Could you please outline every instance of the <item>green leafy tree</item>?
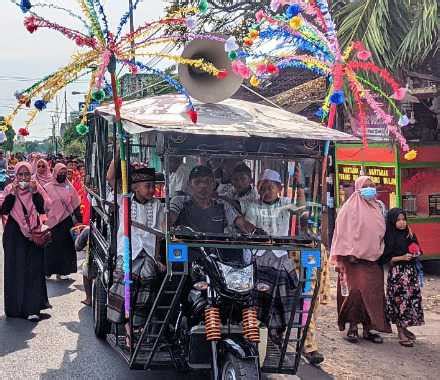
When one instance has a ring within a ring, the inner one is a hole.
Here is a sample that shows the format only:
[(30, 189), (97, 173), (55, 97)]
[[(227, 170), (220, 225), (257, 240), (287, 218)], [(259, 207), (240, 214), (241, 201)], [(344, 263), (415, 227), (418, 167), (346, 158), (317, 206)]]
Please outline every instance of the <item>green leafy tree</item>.
[(9, 128), (6, 132), (6, 141), (0, 146), (2, 146), (4, 150), (11, 152), (13, 151), (14, 147), (14, 139), (16, 134), (13, 128)]
[(361, 40), (372, 53), (374, 61), (395, 73), (405, 70), (411, 70), (423, 64), (427, 58), (434, 56), (439, 51), (440, 7), (438, 0), (340, 0), (333, 1), (332, 13), (338, 28), (338, 34), (342, 47), (345, 48), (352, 40)]
[[(255, 14), (258, 10), (263, 9), (270, 13), (270, 0), (208, 0), (209, 7), (209, 11), (200, 17), (200, 21), (201, 29), (214, 31), (218, 33), (224, 33), (230, 35), (234, 35), (240, 40), (247, 31), (249, 26), (253, 24)], [(172, 0), (167, 10), (171, 14), (181, 7), (186, 6), (197, 6), (200, 0)]]
[(85, 152), (86, 146), (84, 141), (77, 140), (73, 140), (73, 141), (63, 147), (63, 151), (65, 155), (70, 156), (75, 156), (80, 157), (84, 156)]

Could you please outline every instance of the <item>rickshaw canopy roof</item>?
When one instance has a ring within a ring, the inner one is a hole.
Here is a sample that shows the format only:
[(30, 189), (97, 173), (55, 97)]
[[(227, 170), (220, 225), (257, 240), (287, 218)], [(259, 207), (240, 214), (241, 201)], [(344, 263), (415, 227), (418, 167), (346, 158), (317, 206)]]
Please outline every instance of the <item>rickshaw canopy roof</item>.
[[(318, 140), (347, 141), (359, 141), (356, 137), (336, 130), (327, 128), (302, 116), (273, 107), (236, 99), (228, 99), (216, 104), (207, 104), (195, 101), (194, 104), (198, 114), (198, 119), (196, 125), (191, 121), (185, 111), (186, 105), (186, 99), (183, 95), (169, 94), (134, 101), (124, 102), (121, 111), (123, 127), (129, 134), (136, 134), (148, 132), (174, 132), (186, 134), (246, 137), (280, 138)], [(98, 107), (96, 112), (105, 118), (114, 117), (114, 104)]]

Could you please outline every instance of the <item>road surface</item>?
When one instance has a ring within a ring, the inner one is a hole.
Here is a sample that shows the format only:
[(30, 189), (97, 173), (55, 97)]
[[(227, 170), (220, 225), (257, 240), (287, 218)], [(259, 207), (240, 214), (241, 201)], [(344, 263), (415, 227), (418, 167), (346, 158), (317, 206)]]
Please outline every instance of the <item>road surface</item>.
[[(76, 274), (71, 281), (64, 281), (48, 280), (48, 292), (53, 309), (49, 310), (51, 317), (36, 324), (25, 320), (5, 318), (3, 303), (3, 253), (1, 249), (0, 254), (0, 375), (1, 380), (10, 379), (106, 379), (149, 379), (154, 380), (163, 379), (165, 375), (172, 379), (176, 379), (177, 375), (173, 372), (152, 372), (130, 371), (121, 357), (109, 346), (95, 337), (92, 328), (92, 317), (91, 308), (84, 306), (80, 302), (84, 295), (80, 274)], [(307, 365), (302, 365), (298, 374), (300, 378), (309, 379), (328, 379), (329, 377), (323, 372)], [(277, 375), (265, 379), (293, 379), (298, 377)]]

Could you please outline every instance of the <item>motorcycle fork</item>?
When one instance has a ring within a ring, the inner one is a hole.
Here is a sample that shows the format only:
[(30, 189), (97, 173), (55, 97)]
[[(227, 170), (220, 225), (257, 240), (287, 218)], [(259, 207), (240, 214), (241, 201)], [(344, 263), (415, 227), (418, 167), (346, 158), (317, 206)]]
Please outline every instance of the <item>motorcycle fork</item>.
[[(215, 380), (220, 380), (219, 371), (218, 359), (217, 354), (217, 341), (211, 341), (212, 361), (211, 363), (212, 377)], [(206, 281), (208, 285), (207, 292), (208, 305), (210, 306), (214, 306), (215, 291), (211, 288), (209, 276), (206, 276)]]

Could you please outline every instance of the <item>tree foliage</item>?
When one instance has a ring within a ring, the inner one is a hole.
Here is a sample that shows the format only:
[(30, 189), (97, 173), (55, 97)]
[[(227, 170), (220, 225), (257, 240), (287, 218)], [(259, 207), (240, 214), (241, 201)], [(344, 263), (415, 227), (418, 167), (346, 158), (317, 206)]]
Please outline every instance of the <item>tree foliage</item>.
[[(263, 9), (270, 13), (270, 0), (208, 0), (209, 6), (209, 11), (200, 17), (200, 21), (201, 29), (229, 35), (234, 35), (240, 39), (247, 33), (248, 27), (254, 23), (255, 14), (258, 10)], [(199, 0), (172, 0), (167, 10), (169, 14), (181, 7), (188, 6), (197, 6)]]
[(372, 53), (375, 62), (394, 72), (407, 69), (411, 70), (422, 64), (428, 56), (433, 56), (439, 47), (439, 36), (440, 20), (438, 0), (359, 0), (355, 1), (345, 0), (333, 1), (332, 13), (338, 28), (338, 35), (343, 49), (353, 40), (361, 40)]

